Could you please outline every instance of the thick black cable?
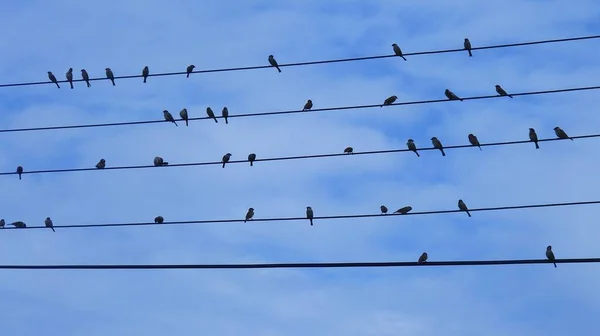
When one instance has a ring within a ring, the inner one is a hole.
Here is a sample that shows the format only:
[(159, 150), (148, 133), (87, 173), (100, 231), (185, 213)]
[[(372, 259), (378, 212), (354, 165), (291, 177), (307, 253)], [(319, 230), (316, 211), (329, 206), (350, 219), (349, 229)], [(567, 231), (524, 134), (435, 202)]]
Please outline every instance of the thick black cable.
[[(98, 169), (94, 167), (84, 168), (73, 168), (23, 171), (22, 175), (31, 174), (43, 174), (72, 172), (114, 170), (139, 169), (155, 168), (178, 167), (199, 166), (218, 165), (222, 165), (222, 161), (212, 161), (208, 162), (182, 163), (176, 163), (163, 166), (146, 165), (130, 166), (123, 166), (107, 167), (103, 169)], [(393, 149), (389, 150), (384, 150), (355, 152), (351, 154), (340, 153), (320, 154), (296, 156), (265, 158), (257, 158), (253, 163), (272, 161), (280, 161), (306, 159), (324, 158), (344, 156), (354, 156), (411, 152), (407, 149)], [(531, 143), (531, 140), (518, 140), (512, 141), (489, 143), (480, 143), (481, 147), (500, 146)], [(571, 139), (580, 139), (599, 138), (600, 134), (593, 134), (589, 135), (572, 136)], [(458, 145), (444, 146), (444, 150), (453, 149), (469, 148), (475, 146), (470, 145)], [(236, 164), (248, 164), (248, 160), (232, 160), (225, 165)], [(550, 138), (545, 139), (539, 139), (538, 142), (562, 141), (569, 139)], [(426, 148), (418, 148), (419, 152), (424, 151), (439, 150), (431, 146)], [(13, 175), (19, 175), (15, 172), (0, 172), (0, 176)], [(168, 158), (165, 158), (168, 163)]]
[[(477, 47), (473, 47), (472, 50), (482, 50), (533, 45), (577, 41), (600, 38), (600, 35), (587, 36), (568, 38), (535, 41)], [(384, 55), (338, 59), (281, 64), (278, 67), (289, 67), (313, 65), (370, 60), (386, 58), (399, 57), (392, 54)], [(199, 70), (194, 71), (191, 73), (210, 73), (253, 70), (271, 68), (271, 65), (263, 65), (259, 66), (235, 67), (228, 68)], [(466, 52), (461, 48), (459, 49), (452, 49), (428, 51), (409, 53), (405, 53), (404, 56), (426, 55), (457, 52)], [(0, 84), (0, 88), (5, 87), (28, 86), (35, 85), (50, 84), (55, 85), (49, 81), (31, 82), (7, 84)], [(183, 71), (179, 72), (174, 72), (150, 74), (148, 77), (157, 77), (179, 75), (186, 75), (188, 72)], [(126, 79), (139, 78), (144, 77), (140, 74), (136, 75), (115, 76), (114, 79)], [(90, 81), (109, 80), (105, 77), (89, 78)], [(83, 79), (74, 79), (73, 82), (83, 82)], [(67, 83), (67, 80), (60, 80), (59, 83)]]
[[(528, 259), (524, 260), (485, 260), (463, 261), (429, 261), (425, 263), (411, 262), (337, 262), (317, 263), (313, 262), (305, 263), (267, 263), (245, 264), (176, 264), (134, 265), (0, 265), (0, 269), (23, 270), (145, 270), (168, 269), (258, 269), (303, 268), (360, 268), (403, 267), (451, 266), (487, 266), (510, 265), (537, 264), (551, 264), (553, 263), (545, 259)], [(600, 258), (578, 258), (574, 259), (557, 259), (553, 262), (557, 264), (588, 263), (596, 263), (600, 262)]]
[[(22, 132), (82, 128), (107, 127), (161, 123), (168, 122), (163, 119), (156, 119), (154, 120), (123, 122), (78, 125), (56, 126), (37, 127), (9, 129), (0, 129), (0, 133)], [(229, 115), (227, 119), (276, 115), (289, 114), (322, 112), (329, 111), (350, 110), (372, 108), (381, 107), (381, 104), (371, 104), (369, 105), (357, 105), (336, 107), (313, 109), (307, 111), (301, 110), (293, 110), (237, 114)], [(548, 94), (592, 90), (599, 90), (600, 86), (592, 86), (588, 87), (569, 88), (552, 90), (524, 92), (520, 93), (509, 93), (513, 96), (522, 96)], [(445, 99), (435, 99), (433, 100), (412, 101), (395, 103), (388, 106), (395, 106), (412, 105), (436, 103), (449, 102), (456, 102), (456, 101)], [(477, 96), (461, 98), (464, 100), (476, 100), (494, 98), (507, 98), (497, 95), (489, 95), (485, 96)], [(202, 120), (212, 120), (212, 117), (195, 117), (189, 119), (189, 121)], [(217, 119), (222, 119), (224, 117), (216, 116)], [(174, 119), (177, 121), (183, 121), (180, 119)]]
[[(175, 225), (198, 224), (233, 223), (244, 223), (244, 218), (240, 219), (225, 219), (203, 220), (180, 221), (166, 222), (159, 224), (152, 222), (107, 223), (105, 224), (83, 224), (61, 225), (54, 225), (54, 229), (73, 228), (89, 228), (112, 227), (135, 226), (144, 226), (155, 225), (164, 226)], [(411, 212), (404, 214), (389, 214), (385, 215), (379, 214), (361, 214), (349, 215), (315, 216), (312, 221), (317, 225), (320, 221), (338, 219), (375, 218), (397, 218), (397, 216), (403, 216), (426, 215), (439, 214), (458, 213), (463, 211), (458, 210), (440, 210), (415, 212)], [(550, 203), (527, 205), (506, 206), (469, 209), (469, 212), (502, 211), (511, 210), (556, 207), (568, 206), (591, 205), (600, 204), (600, 200), (596, 201), (585, 201), (561, 203)], [(277, 217), (275, 218), (258, 218), (250, 220), (245, 224), (250, 224), (254, 222), (296, 221), (309, 221), (304, 217)], [(28, 226), (24, 228), (6, 227), (0, 231), (7, 230), (48, 229), (44, 226)]]

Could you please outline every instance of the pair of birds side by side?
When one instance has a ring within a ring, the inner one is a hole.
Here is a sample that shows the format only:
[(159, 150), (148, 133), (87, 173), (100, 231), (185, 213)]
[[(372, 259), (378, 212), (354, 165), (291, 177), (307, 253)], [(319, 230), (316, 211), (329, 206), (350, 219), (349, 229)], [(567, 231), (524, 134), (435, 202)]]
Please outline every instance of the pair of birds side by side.
[[(444, 94), (448, 100), (456, 100), (463, 101), (464, 99), (458, 96), (450, 90), (449, 89), (445, 89)], [(384, 100), (383, 104), (380, 105), (380, 107), (394, 105), (398, 98), (396, 95), (392, 95)], [(509, 94), (499, 85), (495, 85), (495, 89), (498, 94), (499, 97), (505, 96), (508, 97), (513, 98), (513, 96)]]
[[(472, 57), (472, 46), (470, 40), (467, 38), (465, 38), (463, 44), (463, 49), (467, 51), (468, 51), (469, 57)], [(402, 58), (405, 61), (407, 61), (400, 47), (395, 43), (393, 43), (392, 46), (395, 55)]]
[[(307, 205), (306, 210), (306, 218), (310, 221), (310, 225), (313, 226), (314, 213), (311, 207)], [(253, 220), (254, 214), (255, 209), (251, 207), (252, 208), (249, 208), (245, 216), (244, 223)]]
[[(545, 254), (549, 262), (552, 262), (555, 268), (557, 267), (556, 263), (556, 259), (554, 254), (552, 250), (552, 246), (550, 245), (548, 246), (547, 246)], [(427, 262), (428, 256), (427, 252), (423, 252), (421, 256), (419, 257), (418, 262), (419, 264), (423, 264)]]
[[(46, 217), (45, 222), (44, 220), (45, 227), (50, 228), (54, 233), (55, 231), (53, 223), (53, 222), (50, 217)], [(12, 225), (16, 228), (25, 228), (28, 226), (22, 221), (18, 221), (10, 223)], [(0, 219), (0, 228), (4, 228), (6, 224), (6, 222), (4, 219)]]

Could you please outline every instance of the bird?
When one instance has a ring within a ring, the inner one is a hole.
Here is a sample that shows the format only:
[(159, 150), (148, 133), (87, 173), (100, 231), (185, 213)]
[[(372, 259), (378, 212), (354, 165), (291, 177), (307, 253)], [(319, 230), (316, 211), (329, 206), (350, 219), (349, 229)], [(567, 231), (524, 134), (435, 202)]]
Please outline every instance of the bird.
[(408, 60), (404, 57), (402, 52), (399, 46), (395, 43), (392, 44), (393, 50), (396, 56), (402, 57), (406, 62)]
[(273, 55), (269, 55), (268, 58), (268, 62), (269, 62), (271, 66), (275, 67), (278, 71), (279, 73), (283, 72), (281, 71), (278, 64)]
[(53, 227), (53, 223), (51, 219), (49, 218), (51, 217), (46, 217), (45, 222), (45, 227), (52, 229), (53, 232), (55, 232), (54, 228)]
[(103, 159), (100, 159), (98, 163), (97, 163), (95, 167), (98, 169), (104, 169), (106, 166), (106, 160), (102, 158)]
[(481, 147), (481, 146), (477, 138), (474, 134), (469, 134), (468, 137), (468, 139), (471, 145), (479, 147), (480, 151), (482, 150)]
[(113, 86), (115, 86), (116, 85), (114, 79), (114, 75), (111, 69), (109, 68), (105, 68), (106, 76), (106, 78), (110, 80), (111, 81)]
[(254, 208), (249, 208), (246, 214), (244, 222), (245, 224), (248, 220), (252, 220), (252, 219), (254, 215)]
[(552, 250), (552, 246), (550, 244), (546, 249), (546, 256), (549, 261), (553, 262), (555, 269), (557, 266), (555, 262), (554, 262), (556, 259)]
[(228, 122), (229, 112), (227, 107), (223, 107), (222, 112), (222, 116), (224, 119), (226, 124), (228, 124)]
[(186, 124), (187, 127), (188, 125), (189, 116), (188, 118), (188, 112), (186, 108), (183, 108), (179, 113), (180, 116), (182, 120), (184, 120)]
[(470, 57), (474, 56), (472, 54), (471, 48), (472, 49), (471, 43), (469, 39), (467, 38), (465, 38), (464, 41), (464, 49), (468, 51), (469, 57)]
[(408, 139), (407, 143), (406, 144), (409, 150), (414, 152), (417, 156), (418, 157), (420, 157), (419, 152), (418, 154), (417, 149), (413, 139)]
[(463, 101), (463, 99), (459, 97), (451, 91), (449, 89), (445, 89), (445, 96), (450, 100), (458, 100)]
[(226, 153), (222, 158), (222, 168), (225, 168), (226, 163), (228, 163), (230, 159), (230, 157), (233, 155), (230, 153)]
[(209, 118), (213, 118), (216, 124), (217, 122), (218, 124), (218, 121), (213, 111), (210, 107), (207, 107), (206, 110), (206, 112)]
[(312, 225), (313, 227), (313, 222), (314, 214), (312, 208), (309, 206), (307, 206), (306, 209), (306, 215), (307, 219), (309, 219), (311, 227)]
[(387, 214), (388, 210), (388, 209), (385, 205), (381, 205), (380, 208), (381, 214), (385, 214), (383, 215)]
[(253, 166), (253, 163), (256, 159), (256, 154), (254, 153), (250, 153), (248, 156), (248, 161), (250, 162), (250, 166)]
[(186, 69), (186, 78), (189, 78), (190, 75), (193, 71), (195, 67), (195, 65), (191, 64), (193, 65), (189, 65)]
[(147, 66), (145, 66), (142, 71), (143, 81), (143, 83), (146, 83), (147, 79), (147, 78), (149, 75), (149, 67)]
[(165, 166), (169, 164), (168, 162), (164, 161), (165, 160), (161, 157), (157, 157), (159, 156), (155, 157), (153, 162), (154, 164), (154, 166)]
[(500, 85), (495, 85), (496, 92), (501, 96), (507, 96), (511, 98), (513, 98), (513, 96), (508, 94)]
[(6, 223), (4, 219), (0, 219), (0, 227), (3, 228), (5, 227)]
[(392, 105), (397, 99), (398, 97), (394, 95), (385, 99), (383, 103), (380, 107)]
[(402, 214), (400, 215), (406, 214), (412, 210), (412, 207), (410, 206), (406, 206), (404, 207), (403, 207), (399, 209), (394, 212), (395, 213)]
[(554, 128), (554, 131), (557, 137), (561, 139), (571, 139), (573, 142), (574, 140), (574, 139), (568, 136), (565, 131), (560, 128), (558, 126)]
[(25, 228), (27, 227), (25, 223), (21, 221), (17, 221), (10, 224), (14, 226), (17, 228)]
[(24, 170), (22, 166), (18, 166), (16, 170), (16, 172), (18, 175), (19, 176), (19, 180), (21, 180), (22, 176)]
[(56, 85), (60, 90), (60, 85), (59, 85), (57, 80), (56, 78), (51, 71), (46, 72), (48, 73), (48, 77), (52, 83), (56, 84)]
[(92, 86), (91, 85), (89, 81), (89, 76), (86, 70), (85, 69), (81, 69), (81, 72), (82, 78), (86, 83), (88, 88)]
[(345, 153), (343, 154), (352, 154), (353, 152), (353, 147), (349, 147), (351, 146), (347, 147), (346, 147), (343, 152)]
[(436, 137), (432, 137), (431, 140), (434, 148), (439, 149), (441, 152), (443, 157), (444, 156), (446, 155), (443, 149), (443, 146), (440, 140)]
[(418, 263), (423, 264), (427, 261), (428, 257), (427, 253), (425, 252), (424, 251), (420, 257), (419, 256)]
[(534, 142), (535, 144), (536, 149), (538, 149), (540, 148), (538, 144), (538, 138), (535, 130), (533, 129), (535, 128), (529, 128), (529, 137), (530, 141)]
[(73, 68), (69, 68), (65, 75), (68, 82), (69, 82), (71, 90), (72, 89), (74, 89), (73, 82)]
[(154, 218), (154, 223), (157, 224), (163, 224), (164, 222), (164, 217), (162, 216), (158, 216)]
[(467, 213), (468, 217), (471, 217), (471, 215), (466, 205), (462, 199), (459, 199), (458, 202), (458, 207), (461, 211), (465, 211)]
[(178, 126), (171, 113), (167, 110), (163, 110), (163, 114), (165, 121), (168, 121), (173, 123), (177, 126)]
[(312, 106), (313, 108), (313, 103), (311, 99), (308, 99), (303, 108), (302, 111), (306, 111), (311, 110)]

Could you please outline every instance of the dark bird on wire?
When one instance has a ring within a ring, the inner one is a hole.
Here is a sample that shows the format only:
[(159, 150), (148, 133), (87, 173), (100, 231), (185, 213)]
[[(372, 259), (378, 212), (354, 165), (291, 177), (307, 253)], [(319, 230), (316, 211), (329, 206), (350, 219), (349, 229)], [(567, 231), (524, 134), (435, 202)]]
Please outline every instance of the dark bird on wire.
[(380, 107), (392, 105), (397, 99), (398, 97), (394, 95), (385, 99), (383, 103)]
[(188, 126), (189, 116), (188, 117), (188, 112), (186, 108), (183, 108), (179, 113), (180, 116), (182, 120), (184, 120), (186, 124), (186, 126)]
[(414, 152), (417, 156), (418, 157), (420, 157), (419, 152), (418, 154), (417, 149), (413, 139), (408, 139), (407, 144), (406, 144), (409, 150)]
[(17, 221), (10, 224), (14, 226), (17, 228), (25, 228), (27, 227), (25, 223), (21, 221)]
[(253, 162), (256, 160), (256, 154), (254, 153), (252, 153), (248, 155), (248, 161), (250, 162), (250, 166), (253, 166)]
[(115, 84), (114, 75), (111, 69), (107, 67), (105, 70), (106, 74), (106, 78), (110, 80), (113, 86), (117, 85)]
[(82, 80), (83, 79), (85, 81), (88, 88), (92, 86), (91, 85), (89, 81), (90, 79), (88, 74), (86, 70), (85, 69), (81, 69)]
[(538, 149), (540, 148), (538, 144), (538, 137), (534, 128), (529, 128), (529, 137), (530, 141), (534, 142), (536, 149)]
[(45, 221), (44, 224), (45, 222), (45, 227), (52, 229), (53, 232), (55, 232), (55, 231), (53, 227), (53, 223), (51, 219), (49, 218), (51, 217), (46, 217)]
[(217, 122), (218, 124), (218, 121), (213, 111), (210, 107), (207, 107), (206, 110), (206, 112), (209, 118), (213, 118), (216, 124)]
[(464, 41), (464, 50), (467, 50), (470, 58), (471, 56), (472, 58), (472, 48), (470, 40), (467, 38), (465, 38)]
[(22, 177), (22, 175), (24, 170), (22, 166), (18, 166), (16, 171), (18, 175), (19, 179), (20, 181)]
[(467, 213), (468, 217), (471, 217), (471, 215), (465, 203), (462, 199), (459, 199), (458, 202), (458, 206), (459, 210), (463, 211)]
[(349, 147), (351, 146), (347, 147), (346, 147), (343, 152), (345, 153), (343, 154), (352, 154), (353, 152), (353, 147)]
[(269, 55), (268, 57), (268, 61), (272, 67), (275, 67), (278, 71), (279, 73), (283, 72), (281, 71), (278, 64), (273, 55)]
[(404, 57), (402, 52), (399, 46), (395, 43), (392, 44), (393, 50), (396, 56), (398, 56), (402, 58), (406, 61), (408, 60)]
[(419, 257), (418, 262), (418, 263), (422, 264), (426, 263), (426, 262), (428, 258), (428, 256), (426, 252), (423, 252), (421, 256)]
[(554, 262), (556, 259), (554, 254), (552, 250), (552, 246), (548, 245), (546, 249), (546, 256), (549, 261), (553, 262), (555, 269), (557, 266), (555, 262)]
[(169, 162), (163, 161), (165, 160), (161, 157), (157, 157), (159, 156), (155, 157), (153, 161), (155, 167), (156, 166), (165, 166), (169, 164)]
[(511, 98), (513, 98), (513, 96), (508, 94), (500, 85), (495, 85), (496, 92), (501, 96), (507, 96)]
[(143, 69), (142, 73), (143, 79), (143, 83), (146, 83), (147, 79), (147, 78), (149, 75), (149, 67), (147, 66), (146, 65)]
[(191, 64), (193, 65), (189, 65), (186, 69), (186, 78), (189, 78), (190, 74), (192, 73), (195, 68), (195, 65)]
[(563, 139), (570, 139), (573, 141), (575, 140), (573, 139), (566, 134), (566, 132), (559, 127), (558, 126), (554, 128), (555, 133), (558, 138)]
[(444, 156), (446, 155), (444, 151), (443, 146), (440, 140), (436, 137), (432, 137), (431, 140), (434, 148), (439, 149), (441, 152), (443, 157)]
[(69, 82), (71, 90), (72, 89), (74, 89), (73, 82), (73, 68), (69, 68), (65, 75), (68, 82)]
[(444, 91), (446, 97), (450, 100), (458, 100), (463, 101), (463, 99), (462, 99), (455, 94), (451, 91), (448, 89), (446, 89), (445, 92)]
[(306, 209), (306, 215), (307, 219), (309, 219), (311, 227), (312, 225), (313, 227), (313, 222), (314, 214), (312, 208), (309, 206), (307, 206)]
[(469, 134), (468, 137), (468, 139), (471, 145), (473, 146), (477, 146), (480, 150), (481, 151), (482, 149), (477, 137), (473, 134)]
[(178, 126), (174, 118), (171, 113), (167, 110), (163, 110), (163, 114), (165, 121), (171, 122), (175, 124), (175, 126)]
[(95, 167), (98, 169), (104, 169), (106, 166), (106, 160), (102, 158), (96, 165)]
[(233, 155), (230, 153), (226, 153), (222, 158), (222, 168), (225, 168), (226, 162), (227, 164), (230, 160), (230, 157)]
[(48, 77), (52, 83), (56, 84), (56, 85), (60, 90), (60, 86), (56, 78), (51, 71), (46, 72), (48, 73)]
[(157, 224), (163, 224), (164, 222), (164, 217), (162, 216), (157, 216), (156, 218), (155, 216), (154, 223)]
[(385, 214), (383, 215), (387, 214), (388, 210), (388, 209), (385, 205), (381, 205), (380, 208), (381, 214)]
[(308, 99), (304, 106), (302, 110), (303, 111), (311, 110), (312, 106), (313, 108), (313, 103), (311, 99)]
[(254, 208), (249, 208), (246, 214), (244, 222), (245, 223), (250, 220), (252, 220), (252, 219), (254, 215)]
[(222, 116), (224, 119), (226, 124), (228, 124), (228, 122), (229, 112), (227, 107), (223, 107), (222, 112)]
[(404, 207), (403, 207), (399, 209), (394, 212), (395, 213), (402, 214), (400, 215), (406, 214), (412, 210), (412, 207), (410, 206), (406, 206)]

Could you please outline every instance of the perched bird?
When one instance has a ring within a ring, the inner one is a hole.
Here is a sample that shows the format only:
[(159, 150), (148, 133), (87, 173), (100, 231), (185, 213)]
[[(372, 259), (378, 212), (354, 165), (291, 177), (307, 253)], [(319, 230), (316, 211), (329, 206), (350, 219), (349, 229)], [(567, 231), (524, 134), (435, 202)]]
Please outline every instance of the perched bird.
[(48, 77), (52, 83), (56, 84), (56, 85), (60, 90), (60, 87), (56, 78), (51, 71), (46, 72), (48, 73)]
[(474, 134), (469, 134), (468, 137), (468, 139), (471, 145), (479, 147), (480, 150), (482, 150), (479, 142), (477, 138)]
[(420, 257), (419, 256), (418, 263), (423, 264), (427, 261), (428, 257), (427, 253), (425, 252), (424, 251)]
[(403, 214), (401, 215), (406, 214), (412, 210), (412, 207), (410, 206), (406, 206), (404, 207), (403, 207), (395, 211), (394, 213)]
[(245, 224), (248, 220), (252, 220), (252, 219), (254, 215), (254, 208), (249, 208), (246, 214), (244, 222)]
[(19, 180), (21, 180), (22, 176), (24, 170), (22, 166), (18, 166), (16, 170), (16, 172), (18, 175), (19, 176)]
[(25, 223), (21, 221), (17, 221), (10, 224), (14, 226), (17, 228), (25, 228), (27, 227)]
[(511, 98), (513, 98), (513, 96), (508, 94), (500, 85), (495, 85), (496, 92), (501, 96), (507, 96)]
[(408, 60), (404, 57), (402, 52), (399, 46), (395, 43), (392, 44), (393, 50), (396, 56), (402, 57), (406, 62)]
[(143, 79), (143, 83), (146, 83), (147, 79), (147, 78), (149, 75), (149, 67), (147, 66), (146, 65), (143, 69), (142, 73)]
[(104, 169), (106, 166), (106, 160), (102, 158), (96, 165), (95, 167), (98, 169)]
[(529, 128), (529, 135), (530, 141), (534, 142), (535, 144), (536, 149), (538, 149), (540, 148), (538, 144), (538, 137), (534, 128)]
[(45, 227), (52, 229), (53, 232), (55, 232), (54, 228), (53, 227), (53, 223), (51, 219), (49, 218), (51, 217), (46, 217), (45, 222)]
[(466, 205), (462, 199), (459, 199), (458, 203), (458, 207), (461, 211), (465, 211), (467, 213), (468, 217), (471, 217), (471, 215)]
[(156, 218), (155, 216), (154, 223), (157, 224), (163, 224), (164, 222), (164, 217), (162, 216), (157, 216)]
[(394, 95), (385, 99), (383, 103), (380, 107), (392, 105), (397, 99), (398, 97)]
[(414, 152), (417, 156), (418, 157), (420, 157), (419, 152), (418, 154), (417, 149), (413, 139), (408, 139), (407, 143), (406, 144), (409, 150)]
[(195, 65), (189, 65), (186, 69), (186, 78), (189, 78), (190, 75), (193, 71), (195, 67)]
[(250, 162), (250, 166), (253, 166), (253, 162), (256, 160), (256, 154), (254, 153), (252, 153), (248, 155), (248, 161)]
[(0, 219), (0, 227), (3, 228), (5, 227), (6, 223), (4, 219)]
[(387, 214), (388, 210), (388, 208), (384, 205), (382, 205), (380, 206), (381, 214)]
[(223, 107), (222, 112), (222, 116), (224, 119), (226, 124), (228, 124), (228, 122), (229, 112), (227, 107)]
[(573, 141), (575, 140), (573, 139), (566, 134), (566, 132), (559, 127), (558, 126), (554, 128), (555, 133), (558, 138), (563, 139), (570, 139)]
[(226, 153), (222, 158), (222, 168), (225, 168), (226, 163), (228, 163), (230, 159), (230, 157), (233, 155), (230, 153)]
[(109, 68), (105, 68), (106, 76), (106, 78), (110, 80), (111, 81), (113, 86), (115, 86), (116, 85), (114, 79), (114, 75), (111, 69)]
[(168, 162), (164, 161), (165, 160), (161, 157), (157, 157), (159, 156), (155, 157), (153, 162), (154, 164), (154, 166), (165, 166), (169, 164)]
[(210, 107), (207, 107), (206, 112), (209, 118), (213, 118), (216, 123), (218, 123), (218, 121), (213, 111)]
[(309, 206), (307, 206), (306, 209), (306, 216), (310, 221), (310, 225), (313, 226), (313, 222), (314, 214), (312, 208)]
[(446, 97), (450, 100), (458, 100), (463, 101), (463, 99), (462, 99), (455, 94), (451, 91), (448, 89), (446, 89), (445, 92), (444, 91)]
[(86, 70), (85, 69), (81, 69), (81, 72), (82, 78), (86, 83), (88, 88), (92, 86), (91, 85), (89, 81), (89, 76)]
[(72, 89), (74, 89), (73, 82), (73, 68), (69, 68), (65, 75), (68, 82), (69, 82), (71, 90)]
[(472, 54), (471, 48), (472, 49), (471, 43), (468, 38), (465, 38), (464, 41), (464, 49), (468, 51), (469, 55), (469, 57), (470, 57), (474, 56)]
[(351, 146), (347, 147), (344, 150), (344, 154), (352, 154), (353, 152), (353, 147), (349, 147)]
[(308, 99), (304, 106), (302, 111), (312, 110), (310, 109), (313, 107), (313, 103), (311, 99)]
[(550, 244), (546, 249), (546, 256), (549, 261), (553, 262), (555, 269), (557, 266), (555, 262), (554, 262), (556, 259), (552, 250), (552, 246)]
[(163, 110), (163, 114), (165, 121), (168, 121), (173, 123), (177, 126), (178, 126), (171, 113), (167, 110)]
[(186, 108), (183, 108), (179, 113), (180, 116), (182, 120), (184, 120), (186, 124), (187, 127), (188, 125), (189, 116), (188, 118), (188, 112)]
[(268, 58), (268, 62), (269, 62), (271, 66), (275, 67), (278, 71), (279, 73), (283, 72), (281, 71), (278, 64), (273, 55), (269, 55)]
[(443, 146), (440, 140), (436, 137), (432, 137), (431, 140), (434, 148), (439, 149), (441, 152), (443, 157), (444, 156), (446, 155), (443, 149)]

